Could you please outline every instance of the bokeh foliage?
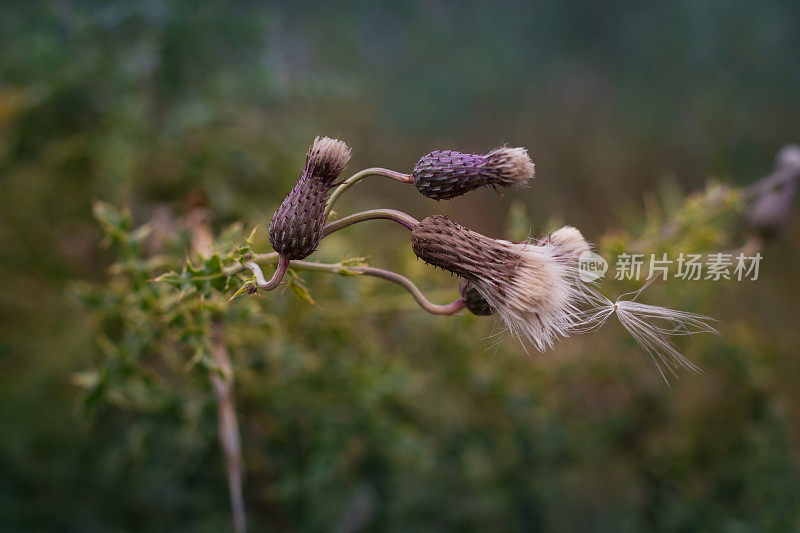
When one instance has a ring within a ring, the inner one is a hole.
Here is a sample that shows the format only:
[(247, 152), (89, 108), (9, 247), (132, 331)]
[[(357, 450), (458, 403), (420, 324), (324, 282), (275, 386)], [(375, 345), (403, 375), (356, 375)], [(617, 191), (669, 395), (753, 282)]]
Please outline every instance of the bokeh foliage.
[[(398, 184), (364, 183), (336, 208), (399, 206), (418, 216), (439, 211), (486, 232), (514, 239), (561, 222), (576, 224), (607, 253), (647, 241), (653, 252), (734, 248), (744, 239), (736, 191), (712, 184), (702, 193), (708, 173), (738, 185), (768, 171), (781, 144), (800, 139), (798, 6), (794, 3), (686, 2), (623, 7), (512, 3), (500, 6), (398, 3), (345, 10), (315, 2), (300, 4), (152, 2), (9, 2), (0, 18), (0, 176), (6, 201), (0, 213), (0, 314), (0, 515), (4, 529), (226, 529), (231, 521), (208, 372), (216, 371), (208, 355), (208, 322), (222, 319), (236, 372), (236, 392), (246, 464), (246, 504), (253, 529), (412, 529), (693, 530), (789, 530), (798, 527), (800, 421), (797, 224), (766, 250), (761, 280), (749, 284), (672, 282), (652, 287), (647, 300), (721, 318), (720, 338), (698, 337), (680, 345), (706, 372), (682, 377), (669, 388), (621, 328), (610, 326), (593, 337), (575, 337), (544, 357), (527, 357), (512, 340), (493, 345), (491, 319), (425, 316), (404, 292), (379, 280), (301, 273), (316, 306), (285, 292), (227, 302), (237, 280), (176, 288), (149, 280), (185, 266), (187, 199), (200, 190), (207, 194), (220, 258), (191, 259), (207, 277), (238, 253), (255, 225), (254, 251), (267, 251), (265, 222), (295, 177), (313, 134), (341, 136), (355, 149), (350, 171), (377, 164), (406, 171), (420, 155), (434, 148), (489, 149), (502, 142), (530, 147), (538, 169), (533, 188), (498, 198), (484, 191), (451, 203), (426, 202)], [(404, 231), (378, 223), (351, 228), (324, 241), (319, 257), (334, 262), (361, 254), (419, 280), (437, 302), (455, 297), (455, 281), (414, 261)], [(685, 229), (668, 243), (653, 238), (668, 220)], [(608, 283), (610, 296), (631, 287)]]

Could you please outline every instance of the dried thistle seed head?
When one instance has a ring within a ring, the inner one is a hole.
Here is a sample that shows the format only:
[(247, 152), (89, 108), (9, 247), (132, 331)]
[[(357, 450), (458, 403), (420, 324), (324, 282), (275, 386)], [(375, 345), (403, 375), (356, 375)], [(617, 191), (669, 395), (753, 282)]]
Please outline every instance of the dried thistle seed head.
[(792, 213), (792, 208), (798, 187), (798, 179), (792, 179), (770, 190), (763, 192), (753, 203), (748, 214), (748, 222), (752, 230), (766, 240), (772, 240), (778, 237), (790, 222)]
[(343, 170), (350, 157), (351, 150), (344, 142), (326, 137), (316, 137), (307, 154), (305, 166), (297, 182), (274, 214), (269, 227), (269, 240), (274, 249), (283, 256), (289, 259), (302, 259), (313, 253), (320, 241), (324, 224), (324, 210), (331, 189)]
[(330, 185), (340, 176), (351, 156), (351, 149), (342, 141), (326, 137), (316, 137), (306, 157), (306, 165), (303, 172), (304, 176), (309, 176), (325, 184)]
[(459, 289), (461, 297), (465, 304), (465, 308), (475, 315), (484, 316), (492, 315), (492, 310), (488, 303), (472, 284), (472, 283), (462, 278)]
[(751, 230), (765, 240), (771, 240), (779, 236), (790, 222), (794, 200), (800, 184), (800, 145), (787, 145), (780, 150), (776, 159), (775, 170), (772, 175), (775, 178), (782, 178), (779, 184), (761, 192), (755, 199), (748, 213), (748, 220)]
[(775, 163), (776, 167), (790, 167), (796, 169), (800, 168), (800, 145), (794, 144), (790, 144), (781, 148), (776, 157), (776, 161)]
[(485, 155), (465, 153), (448, 150), (432, 152), (422, 157), (415, 166), (413, 172), (414, 184), (424, 196), (438, 200), (454, 198), (482, 186), (524, 186), (534, 175), (534, 166), (525, 148), (511, 148), (501, 147)]
[(587, 251), (590, 251), (591, 247), (584, 238), (579, 230), (571, 226), (565, 226), (553, 232), (539, 242), (553, 244), (565, 257), (576, 262), (579, 260), (581, 254)]
[[(585, 298), (572, 251), (563, 244), (545, 241), (518, 244), (490, 238), (465, 228), (441, 215), (425, 218), (412, 230), (412, 247), (416, 255), (428, 263), (445, 269), (466, 279), (485, 300), (512, 333), (541, 351), (553, 346), (558, 337), (566, 337), (573, 328), (580, 325), (578, 306)], [(574, 242), (575, 232), (567, 229), (562, 236), (572, 236), (566, 242)]]
[(486, 156), (488, 162), (487, 166), (492, 169), (497, 175), (497, 184), (504, 186), (522, 186), (527, 185), (528, 181), (534, 177), (535, 173), (535, 167), (528, 154), (527, 149), (521, 147), (515, 148), (500, 147), (488, 153)]

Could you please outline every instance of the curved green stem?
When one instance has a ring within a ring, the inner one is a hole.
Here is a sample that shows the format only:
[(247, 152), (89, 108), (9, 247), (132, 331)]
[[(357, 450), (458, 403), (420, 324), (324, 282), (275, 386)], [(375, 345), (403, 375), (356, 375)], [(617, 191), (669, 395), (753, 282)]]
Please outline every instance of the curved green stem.
[[(256, 254), (252, 254), (251, 260), (254, 262), (266, 264), (274, 264), (278, 262), (280, 255), (276, 252), (270, 252), (272, 253)], [(244, 263), (238, 263), (238, 262), (225, 267), (222, 271), (223, 275), (231, 276), (236, 274), (245, 268)]]
[(398, 284), (408, 291), (419, 305), (427, 312), (438, 315), (452, 315), (464, 308), (464, 301), (460, 298), (448, 304), (440, 305), (430, 302), (413, 282), (407, 278), (395, 272), (374, 267), (364, 266), (346, 266), (338, 264), (331, 264), (303, 261), (294, 261), (291, 266), (298, 269), (343, 274), (355, 273), (380, 278)]
[(332, 233), (356, 223), (369, 220), (385, 219), (394, 221), (411, 230), (418, 224), (418, 220), (411, 216), (401, 211), (390, 209), (373, 209), (353, 214), (328, 224), (324, 227), (322, 238), (326, 237)]
[(258, 287), (264, 290), (269, 291), (274, 289), (278, 286), (285, 275), (290, 264), (290, 260), (282, 256), (278, 256), (277, 267), (275, 272), (270, 280), (266, 281), (260, 267), (252, 261), (245, 262), (243, 266), (249, 269), (253, 272)]
[[(343, 275), (351, 274), (365, 275), (380, 278), (398, 284), (407, 290), (424, 311), (437, 315), (453, 315), (465, 307), (464, 301), (460, 298), (448, 304), (441, 305), (430, 302), (413, 282), (407, 278), (395, 272), (374, 267), (364, 266), (351, 266), (304, 261), (292, 261), (290, 266), (299, 270), (303, 270), (332, 273)], [(258, 264), (251, 261), (242, 265), (254, 272), (259, 288), (264, 280), (264, 276)], [(270, 254), (264, 254), (266, 264), (274, 264), (275, 260)]]
[(324, 214), (323, 220), (327, 220), (334, 204), (339, 197), (348, 189), (366, 177), (374, 175), (378, 175), (386, 177), (405, 183), (412, 183), (414, 178), (410, 175), (386, 169), (376, 167), (363, 170), (355, 174), (340, 184), (333, 192), (328, 200)]

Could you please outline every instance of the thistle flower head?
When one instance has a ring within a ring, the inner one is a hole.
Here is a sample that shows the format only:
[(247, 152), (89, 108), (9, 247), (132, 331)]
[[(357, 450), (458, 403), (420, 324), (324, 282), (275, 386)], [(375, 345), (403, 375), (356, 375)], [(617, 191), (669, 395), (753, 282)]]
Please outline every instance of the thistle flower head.
[(490, 238), (468, 229), (442, 216), (432, 216), (421, 221), (412, 232), (412, 247), (416, 255), (428, 263), (442, 268), (462, 277), (478, 292), (513, 334), (541, 351), (553, 346), (558, 338), (567, 336), (571, 329), (579, 325), (579, 305), (584, 299), (574, 254), (577, 230), (566, 227), (556, 240), (562, 239), (564, 243), (545, 240), (528, 243), (514, 243)]
[(269, 239), (273, 249), (288, 259), (302, 259), (313, 253), (320, 241), (324, 224), (324, 213), (327, 200), (334, 183), (341, 174), (351, 154), (350, 148), (342, 141), (325, 137), (316, 137), (307, 154), (305, 166), (297, 182), (274, 214), (269, 227)]
[(413, 172), (414, 184), (424, 196), (437, 200), (448, 199), (456, 197), (483, 186), (524, 186), (534, 175), (534, 165), (529, 157), (526, 149), (501, 147), (494, 150), (485, 155), (458, 152), (450, 150), (434, 151), (422, 157), (415, 166)]

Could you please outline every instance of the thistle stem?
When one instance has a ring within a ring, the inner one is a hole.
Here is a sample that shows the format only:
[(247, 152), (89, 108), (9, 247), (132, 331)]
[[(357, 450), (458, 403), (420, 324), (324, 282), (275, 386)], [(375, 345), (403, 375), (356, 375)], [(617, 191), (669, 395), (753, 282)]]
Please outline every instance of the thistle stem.
[[(239, 425), (235, 408), (234, 389), (234, 372), (225, 338), (225, 328), (220, 317), (216, 315), (212, 320), (211, 334), (212, 354), (220, 372), (208, 372), (213, 392), (217, 400), (219, 444), (224, 456), (233, 521), (233, 528), (236, 533), (245, 533), (247, 528), (243, 492), (243, 458)], [(187, 216), (192, 237), (192, 246), (195, 252), (202, 255), (210, 255), (213, 249), (213, 235), (209, 222), (208, 211), (202, 207), (195, 207)]]
[(240, 432), (235, 408), (234, 393), (234, 374), (225, 340), (225, 330), (220, 320), (216, 319), (212, 324), (212, 337), (213, 346), (212, 353), (220, 372), (210, 372), (209, 377), (214, 394), (217, 400), (219, 444), (223, 452), (228, 481), (234, 528), (235, 533), (246, 533), (246, 518), (243, 495), (243, 463)]
[[(413, 282), (400, 274), (388, 270), (366, 266), (351, 266), (304, 261), (292, 261), (291, 265), (294, 269), (342, 274), (354, 274), (365, 275), (380, 278), (398, 284), (410, 293), (423, 310), (436, 315), (453, 315), (465, 307), (464, 301), (460, 298), (448, 304), (441, 305), (430, 302)], [(252, 271), (256, 278), (257, 283), (261, 288), (264, 276), (259, 265), (250, 260), (244, 266)], [(270, 254), (263, 254), (265, 263), (272, 264), (278, 259)]]
[(380, 278), (398, 284), (408, 291), (419, 305), (427, 312), (438, 315), (452, 315), (464, 308), (464, 301), (460, 298), (448, 304), (442, 305), (431, 303), (413, 282), (407, 278), (395, 272), (374, 267), (364, 266), (346, 266), (338, 264), (331, 264), (303, 261), (293, 261), (291, 267), (303, 270), (326, 272), (342, 274), (355, 273)]
[(370, 220), (385, 219), (392, 220), (411, 230), (418, 224), (418, 220), (411, 216), (401, 211), (390, 209), (374, 209), (353, 214), (326, 225), (323, 230), (323, 238), (334, 232), (359, 222)]
[(277, 256), (277, 268), (272, 278), (268, 281), (265, 280), (262, 270), (257, 264), (251, 261), (246, 262), (243, 266), (251, 270), (255, 277), (258, 287), (267, 291), (273, 290), (278, 286), (285, 275), (291, 261), (283, 256)]
[(369, 176), (377, 175), (387, 177), (405, 183), (412, 183), (414, 178), (410, 175), (382, 168), (368, 168), (355, 174), (340, 184), (333, 192), (328, 200), (324, 214), (323, 220), (327, 220), (334, 204), (339, 197), (348, 189), (360, 181)]

